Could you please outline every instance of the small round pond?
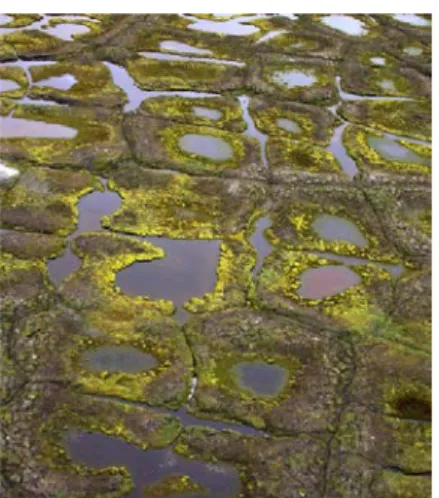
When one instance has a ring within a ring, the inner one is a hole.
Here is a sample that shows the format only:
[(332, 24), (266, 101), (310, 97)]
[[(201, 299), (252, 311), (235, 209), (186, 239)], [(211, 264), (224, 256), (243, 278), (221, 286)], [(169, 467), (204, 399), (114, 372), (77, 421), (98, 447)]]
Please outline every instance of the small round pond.
[(427, 157), (423, 157), (417, 154), (408, 148), (386, 137), (377, 137), (371, 136), (367, 138), (368, 144), (380, 154), (384, 158), (388, 160), (395, 161), (393, 160), (422, 164), (431, 165), (431, 159)]
[(86, 351), (83, 356), (83, 366), (99, 371), (118, 372), (125, 372), (134, 373), (146, 371), (154, 368), (157, 364), (157, 360), (151, 355), (145, 353), (131, 346), (104, 346), (97, 349)]
[(193, 109), (194, 114), (199, 117), (203, 117), (214, 121), (218, 121), (222, 116), (222, 112), (218, 110), (205, 107), (194, 106)]
[(343, 32), (350, 35), (358, 36), (363, 35), (367, 33), (367, 31), (364, 27), (364, 23), (357, 19), (353, 17), (345, 15), (330, 15), (322, 18), (321, 21), (324, 24), (332, 28)]
[(322, 267), (305, 270), (301, 275), (301, 285), (298, 291), (299, 296), (308, 299), (322, 299), (342, 292), (353, 286), (358, 285), (361, 281), (360, 276), (352, 270), (343, 266), (333, 265), (322, 266)]
[(395, 85), (393, 81), (388, 79), (385, 79), (380, 81), (379, 80), (378, 84), (383, 90), (394, 91), (396, 91), (396, 89)]
[(191, 154), (196, 154), (212, 160), (223, 161), (233, 158), (233, 149), (229, 143), (222, 139), (211, 135), (187, 134), (182, 137), (179, 141), (180, 149)]
[(288, 88), (308, 86), (313, 84), (318, 80), (315, 76), (306, 72), (297, 70), (291, 70), (289, 71), (278, 71), (273, 74), (273, 79), (275, 83), (279, 84)]
[(359, 247), (366, 247), (369, 243), (357, 227), (350, 221), (336, 216), (324, 214), (316, 218), (312, 225), (313, 230), (322, 238), (329, 241), (344, 241), (349, 242)]
[(370, 60), (371, 63), (376, 66), (384, 66), (386, 63), (386, 59), (383, 57), (371, 57)]
[(270, 397), (278, 395), (282, 391), (286, 384), (288, 379), (288, 371), (284, 368), (277, 365), (259, 361), (243, 362), (238, 364), (233, 367), (233, 373), (236, 377), (239, 385), (244, 388), (259, 396), (265, 396)]
[(294, 121), (289, 119), (283, 118), (279, 118), (276, 122), (278, 127), (286, 131), (293, 133), (300, 133), (302, 130), (300, 126)]
[(422, 54), (423, 50), (423, 49), (419, 47), (411, 46), (412, 47), (407, 47), (402, 51), (406, 54), (412, 56), (418, 56)]

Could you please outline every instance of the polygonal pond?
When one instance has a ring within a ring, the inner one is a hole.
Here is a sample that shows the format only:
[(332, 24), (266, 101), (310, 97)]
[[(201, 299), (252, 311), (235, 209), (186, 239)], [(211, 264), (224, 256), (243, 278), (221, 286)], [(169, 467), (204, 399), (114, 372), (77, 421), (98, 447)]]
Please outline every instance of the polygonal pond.
[(222, 116), (222, 112), (218, 110), (204, 107), (194, 106), (193, 109), (194, 114), (199, 117), (203, 117), (215, 121), (219, 120)]
[(82, 358), (82, 363), (84, 367), (97, 371), (120, 372), (138, 373), (152, 369), (157, 365), (157, 360), (151, 355), (145, 353), (131, 346), (104, 346), (97, 349), (86, 351)]
[(68, 90), (77, 83), (77, 79), (73, 75), (69, 74), (63, 74), (65, 75), (52, 77), (42, 80), (35, 83), (36, 86), (44, 86), (62, 90)]
[(351, 222), (337, 216), (329, 215), (320, 215), (312, 224), (313, 230), (322, 238), (329, 241), (342, 241), (349, 242), (359, 247), (364, 247), (368, 245), (368, 241), (362, 234), (358, 228)]
[(368, 145), (374, 149), (384, 158), (391, 161), (401, 161), (422, 164), (431, 165), (431, 158), (420, 156), (408, 148), (389, 138), (385, 137), (381, 137), (369, 136), (367, 139)]
[(302, 130), (300, 126), (294, 121), (289, 119), (283, 118), (279, 118), (276, 122), (278, 127), (286, 131), (293, 133), (300, 133)]
[(324, 24), (332, 28), (343, 32), (350, 35), (358, 36), (363, 35), (367, 33), (367, 31), (364, 27), (364, 23), (357, 19), (353, 17), (345, 15), (330, 15), (322, 18), (321, 21)]
[(315, 76), (306, 72), (297, 70), (292, 70), (288, 71), (276, 71), (273, 75), (273, 79), (276, 83), (289, 88), (308, 86), (313, 84), (318, 80)]
[[(99, 433), (92, 433), (70, 430), (66, 435), (65, 446), (71, 458), (76, 462), (89, 467), (100, 469), (113, 466), (126, 467), (134, 482), (134, 488), (123, 498), (146, 498), (152, 495), (144, 494), (145, 486), (157, 483), (172, 475), (186, 475), (201, 488), (206, 491), (189, 495), (195, 498), (211, 497), (216, 498), (236, 498), (239, 494), (241, 486), (237, 471), (228, 465), (210, 463), (199, 460), (188, 459), (175, 454), (171, 448), (143, 450), (137, 446), (127, 443), (121, 438), (112, 437)], [(176, 498), (183, 495), (172, 495)]]
[(343, 266), (333, 265), (328, 265), (306, 270), (301, 274), (301, 285), (297, 292), (302, 297), (308, 299), (322, 299), (342, 292), (353, 286), (358, 285), (361, 281), (360, 276), (352, 270)]
[(252, 361), (248, 362), (241, 362), (233, 367), (233, 374), (235, 375), (240, 386), (256, 395), (271, 397), (278, 395), (286, 385), (288, 377), (288, 371), (280, 366), (260, 361)]
[(194, 154), (213, 160), (220, 161), (224, 161), (233, 158), (233, 149), (229, 143), (222, 139), (211, 135), (187, 134), (180, 138), (179, 143), (180, 148), (187, 153)]
[(63, 125), (48, 123), (42, 121), (38, 121), (9, 117), (0, 117), (0, 122), (1, 138), (45, 138), (68, 139), (74, 138), (77, 134), (77, 130)]

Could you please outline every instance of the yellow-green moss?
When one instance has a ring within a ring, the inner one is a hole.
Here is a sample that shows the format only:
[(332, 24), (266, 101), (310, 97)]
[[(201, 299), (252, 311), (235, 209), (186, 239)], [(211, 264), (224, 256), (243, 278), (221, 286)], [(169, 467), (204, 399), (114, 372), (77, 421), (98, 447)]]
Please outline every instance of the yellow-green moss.
[[(431, 167), (424, 164), (412, 163), (395, 160), (391, 161), (384, 158), (373, 148), (368, 143), (368, 137), (373, 136), (382, 137), (382, 133), (371, 130), (365, 130), (359, 127), (353, 125), (347, 127), (343, 134), (343, 142), (349, 154), (361, 169), (366, 168), (377, 169), (402, 174), (410, 174), (431, 176)], [(416, 151), (423, 152), (425, 156), (429, 148), (427, 146), (423, 146)], [(396, 141), (402, 145), (405, 145), (403, 141)]]
[(183, 61), (164, 61), (144, 57), (128, 61), (127, 66), (128, 71), (142, 88), (148, 90), (189, 90), (216, 91), (228, 89), (241, 85), (243, 80), (243, 72), (242, 68), (218, 64), (212, 64), (199, 62)]
[[(213, 128), (192, 126), (190, 125), (177, 125), (165, 128), (160, 133), (161, 139), (168, 152), (170, 159), (179, 163), (190, 165), (194, 160), (208, 168), (218, 168), (218, 165), (221, 169), (234, 168), (238, 168), (245, 155), (245, 146), (240, 136), (227, 131)], [(196, 134), (216, 137), (225, 141), (229, 144), (233, 151), (233, 157), (225, 160), (218, 160), (207, 158), (203, 156), (186, 152), (181, 149), (179, 145), (179, 141), (185, 134)]]
[(13, 81), (18, 84), (20, 88), (13, 90), (0, 93), (2, 97), (7, 98), (20, 98), (24, 96), (28, 83), (25, 71), (20, 67), (6, 66), (4, 67), (0, 67), (0, 79), (4, 79)]
[(146, 486), (143, 491), (144, 496), (154, 498), (169, 497), (177, 495), (195, 495), (205, 494), (206, 490), (187, 475), (182, 475), (172, 474), (160, 481)]
[(282, 168), (285, 169), (291, 169), (291, 171), (299, 171), (315, 173), (319, 172), (336, 173), (341, 173), (341, 166), (335, 158), (330, 152), (307, 141), (294, 141), (278, 136), (280, 137), (269, 137), (267, 144), (267, 154), (270, 166), (274, 169)]
[(102, 26), (101, 22), (95, 22), (85, 19), (74, 19), (64, 18), (61, 16), (49, 19), (48, 23), (47, 23), (49, 27), (54, 27), (60, 24), (71, 24), (80, 25), (88, 27), (90, 31), (86, 33), (73, 34), (72, 36), (74, 40), (78, 39), (82, 39), (84, 37), (90, 36), (98, 34), (102, 32)]
[(80, 103), (87, 106), (94, 105), (104, 105), (108, 106), (117, 105), (121, 105), (127, 101), (125, 93), (118, 87), (113, 82), (110, 72), (104, 64), (99, 62), (85, 63), (60, 62), (56, 64), (48, 65), (33, 66), (29, 68), (33, 81), (36, 83), (49, 78), (62, 76), (66, 74), (72, 74), (77, 80), (71, 88), (67, 90), (62, 90), (49, 87), (39, 86), (32, 86), (29, 95), (31, 98), (38, 99), (44, 98), (49, 99), (56, 99), (66, 100), (73, 103)]
[(42, 19), (42, 16), (38, 14), (6, 14), (14, 19), (10, 22), (2, 26), (2, 28), (19, 28), (28, 26)]
[[(242, 117), (242, 113), (240, 107), (235, 100), (224, 98), (205, 98), (187, 99), (177, 96), (175, 97), (159, 97), (152, 99), (146, 99), (141, 106), (142, 111), (154, 117), (162, 117), (174, 121), (203, 126), (209, 126), (222, 129), (224, 128), (231, 129), (237, 132), (244, 131), (246, 126)], [(196, 115), (193, 110), (195, 106), (218, 110), (222, 115), (218, 120), (214, 120)]]

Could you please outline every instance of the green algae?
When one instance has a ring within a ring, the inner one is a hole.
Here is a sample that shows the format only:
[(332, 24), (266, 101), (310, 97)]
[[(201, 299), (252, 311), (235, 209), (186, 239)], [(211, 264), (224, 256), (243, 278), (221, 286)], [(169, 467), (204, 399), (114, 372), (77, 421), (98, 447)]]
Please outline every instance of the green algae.
[(63, 90), (40, 86), (33, 85), (29, 93), (29, 98), (53, 100), (63, 103), (90, 106), (121, 106), (128, 100), (123, 91), (113, 83), (110, 72), (103, 63), (96, 62), (86, 63), (61, 62), (51, 65), (43, 65), (30, 67), (30, 72), (32, 76), (32, 80), (36, 83), (52, 77), (62, 76), (66, 74), (71, 74), (77, 79), (76, 83), (68, 90)]

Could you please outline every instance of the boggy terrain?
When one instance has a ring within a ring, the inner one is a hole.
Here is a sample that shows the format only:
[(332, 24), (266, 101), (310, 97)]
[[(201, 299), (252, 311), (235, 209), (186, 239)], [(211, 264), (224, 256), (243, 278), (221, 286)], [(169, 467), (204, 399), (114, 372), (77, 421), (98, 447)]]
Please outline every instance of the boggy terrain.
[(5, 498), (148, 498), (159, 497), (274, 498), (428, 498), (431, 494), (431, 18), (425, 15), (298, 15), (288, 14), (156, 15), (36, 15), (1, 14), (0, 18), (1, 386), (1, 495)]

